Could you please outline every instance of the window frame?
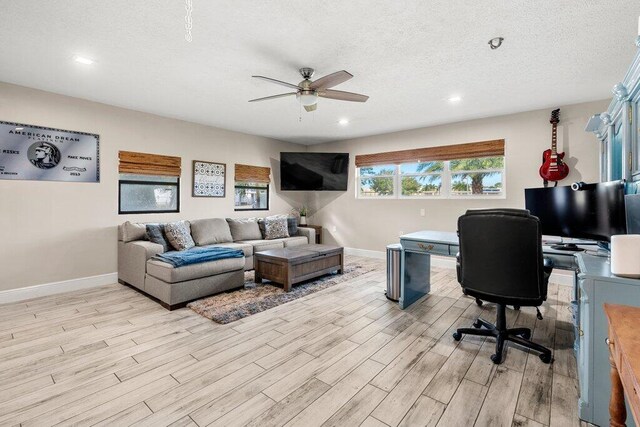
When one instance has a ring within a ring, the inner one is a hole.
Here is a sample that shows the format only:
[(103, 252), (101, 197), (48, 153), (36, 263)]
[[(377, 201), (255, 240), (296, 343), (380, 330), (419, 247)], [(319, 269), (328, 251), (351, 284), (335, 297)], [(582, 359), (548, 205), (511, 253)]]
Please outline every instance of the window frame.
[[(253, 211), (268, 211), (270, 208), (270, 183), (265, 183), (265, 186), (249, 185), (237, 185), (242, 183), (242, 181), (234, 181), (234, 211), (238, 212)], [(239, 208), (235, 204), (235, 200), (236, 192), (237, 188), (262, 190), (266, 190), (266, 200), (267, 198), (266, 208), (249, 208), (251, 209), (243, 208)]]
[[(147, 214), (170, 213), (180, 213), (180, 177), (176, 177), (176, 181), (175, 183), (164, 181), (135, 180), (133, 179), (119, 179), (118, 184), (118, 215), (135, 214)], [(123, 184), (128, 184), (156, 186), (162, 185), (163, 186), (175, 186), (177, 191), (176, 210), (152, 210), (130, 211), (122, 211), (122, 188)]]
[[(451, 170), (451, 160), (446, 160), (442, 161), (444, 166), (442, 172), (414, 173), (401, 173), (401, 166), (404, 164), (413, 164), (419, 162), (404, 162), (393, 165), (380, 165), (383, 166), (394, 166), (394, 175), (361, 175), (360, 167), (356, 167), (356, 184), (355, 193), (356, 199), (369, 200), (433, 200), (437, 199), (460, 200), (469, 199), (478, 200), (502, 200), (506, 199), (507, 189), (507, 179), (506, 175), (507, 163), (506, 155), (501, 156), (486, 156), (489, 157), (503, 157), (503, 167), (480, 170), (461, 170), (455, 171)], [(492, 172), (499, 172), (502, 176), (502, 192), (498, 195), (485, 194), (469, 195), (455, 195), (452, 191), (452, 177), (461, 173), (490, 173)], [(439, 195), (402, 195), (402, 178), (409, 176), (426, 176), (428, 175), (437, 175), (441, 176), (441, 189)], [(385, 196), (368, 196), (362, 197), (360, 193), (361, 183), (362, 178), (369, 177), (392, 177), (394, 182), (394, 194)], [(485, 158), (483, 157), (469, 157), (472, 158)]]
[[(377, 175), (373, 174), (367, 175), (361, 175), (360, 172), (361, 168), (357, 168), (357, 183), (356, 192), (357, 198), (366, 199), (395, 199), (398, 189), (398, 181), (396, 177), (398, 172), (398, 165), (376, 165), (379, 166), (390, 166), (394, 168), (394, 174)], [(362, 179), (370, 179), (374, 178), (392, 178), (393, 188), (393, 194), (389, 195), (373, 196), (361, 196), (360, 192)]]

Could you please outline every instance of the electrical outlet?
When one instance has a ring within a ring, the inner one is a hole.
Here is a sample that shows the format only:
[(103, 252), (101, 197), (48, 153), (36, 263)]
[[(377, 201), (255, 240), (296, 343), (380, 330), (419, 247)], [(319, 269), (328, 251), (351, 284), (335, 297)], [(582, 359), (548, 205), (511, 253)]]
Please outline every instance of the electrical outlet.
[(420, 216), (425, 216), (426, 213), (424, 208), (420, 209), (419, 214), (420, 212)]

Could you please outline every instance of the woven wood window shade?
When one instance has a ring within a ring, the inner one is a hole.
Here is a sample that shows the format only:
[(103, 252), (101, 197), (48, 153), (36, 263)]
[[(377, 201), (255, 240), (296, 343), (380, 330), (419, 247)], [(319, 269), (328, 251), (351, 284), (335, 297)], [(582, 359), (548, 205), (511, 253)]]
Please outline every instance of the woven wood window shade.
[(270, 167), (263, 167), (240, 164), (235, 164), (235, 181), (238, 182), (266, 183), (270, 183)]
[(179, 177), (181, 174), (181, 158), (177, 157), (125, 151), (119, 151), (119, 173), (151, 175), (174, 176)]
[(362, 167), (378, 165), (407, 163), (412, 162), (439, 161), (483, 157), (488, 157), (503, 156), (505, 152), (504, 147), (505, 143), (503, 138), (498, 140), (493, 140), (444, 146), (422, 148), (362, 155), (355, 156), (355, 163), (356, 167)]

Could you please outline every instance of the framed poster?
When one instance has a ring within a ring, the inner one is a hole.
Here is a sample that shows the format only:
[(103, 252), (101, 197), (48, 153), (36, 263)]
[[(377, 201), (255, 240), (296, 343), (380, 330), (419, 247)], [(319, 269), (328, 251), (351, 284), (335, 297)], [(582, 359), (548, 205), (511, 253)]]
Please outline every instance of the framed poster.
[(226, 165), (227, 164), (194, 160), (193, 163), (193, 197), (225, 197)]
[(38, 126), (0, 121), (0, 179), (20, 180), (65, 181), (72, 182), (99, 182), (99, 135)]

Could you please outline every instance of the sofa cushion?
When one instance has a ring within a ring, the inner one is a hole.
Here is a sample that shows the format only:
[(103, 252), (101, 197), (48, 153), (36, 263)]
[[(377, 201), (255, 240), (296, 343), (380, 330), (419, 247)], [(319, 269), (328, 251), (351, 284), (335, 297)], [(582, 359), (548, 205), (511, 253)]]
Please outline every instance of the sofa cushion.
[(196, 245), (200, 246), (209, 245), (220, 243), (232, 242), (233, 240), (229, 226), (226, 220), (222, 218), (213, 218), (209, 219), (194, 220), (190, 222), (191, 232), (192, 237)]
[(164, 228), (166, 237), (173, 248), (180, 251), (189, 249), (195, 246), (192, 236), (191, 238), (189, 223), (185, 221), (178, 221), (165, 224)]
[(284, 247), (289, 247), (296, 246), (305, 245), (309, 244), (308, 240), (306, 236), (293, 236), (291, 237), (284, 238), (279, 240), (283, 241)]
[(126, 243), (129, 242), (139, 240), (146, 240), (146, 228), (145, 224), (139, 223), (133, 223), (128, 221), (122, 224), (119, 230), (120, 234), (120, 240)]
[(146, 231), (147, 239), (152, 242), (162, 245), (164, 253), (173, 249), (168, 241), (167, 241), (164, 230), (164, 224), (146, 224)]
[(263, 238), (261, 233), (256, 219), (252, 218), (240, 219), (235, 219), (227, 218), (227, 221), (230, 228), (233, 241), (260, 240)]
[(257, 252), (262, 251), (283, 248), (284, 244), (282, 240), (265, 240), (259, 239), (261, 240), (248, 240), (237, 243), (249, 244), (253, 246), (253, 250), (254, 254)]
[(207, 246), (212, 247), (221, 247), (234, 249), (238, 249), (243, 251), (245, 257), (253, 256), (253, 247), (251, 244), (247, 244), (238, 242), (232, 242), (228, 243), (219, 243)]
[(278, 218), (266, 218), (264, 222), (265, 228), (264, 238), (268, 240), (278, 239), (283, 238), (289, 237), (286, 217), (282, 217)]
[(154, 259), (147, 260), (147, 274), (168, 283), (175, 283), (212, 276), (228, 272), (244, 269), (245, 261), (244, 257), (238, 258), (230, 258), (195, 264), (175, 268), (170, 264)]

